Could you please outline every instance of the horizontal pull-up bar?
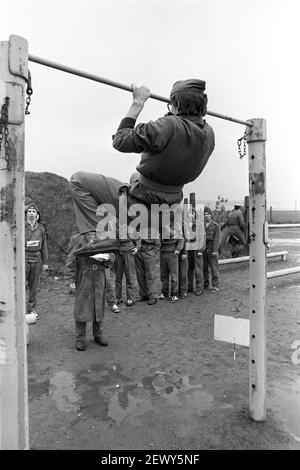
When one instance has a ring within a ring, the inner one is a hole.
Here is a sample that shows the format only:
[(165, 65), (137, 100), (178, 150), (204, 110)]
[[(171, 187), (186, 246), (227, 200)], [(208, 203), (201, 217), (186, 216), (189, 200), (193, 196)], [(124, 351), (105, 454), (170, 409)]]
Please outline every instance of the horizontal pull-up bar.
[[(71, 67), (60, 64), (47, 60), (31, 55), (28, 56), (29, 61), (33, 62), (49, 67), (56, 69), (91, 80), (95, 81), (111, 86), (132, 92), (132, 87), (92, 74), (85, 72), (79, 70)], [(207, 114), (212, 116), (234, 122), (248, 126), (252, 126), (253, 125), (249, 122), (241, 120), (217, 113), (211, 111), (207, 111)], [(151, 93), (150, 98), (167, 103), (171, 100), (162, 96)]]

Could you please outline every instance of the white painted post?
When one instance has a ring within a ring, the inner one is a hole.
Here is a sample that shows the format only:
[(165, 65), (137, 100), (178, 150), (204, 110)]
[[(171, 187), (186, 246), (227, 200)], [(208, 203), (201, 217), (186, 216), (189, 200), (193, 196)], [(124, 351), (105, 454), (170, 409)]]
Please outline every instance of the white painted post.
[(249, 380), (249, 390), (250, 414), (253, 420), (258, 421), (264, 421), (266, 418), (266, 407), (265, 403), (266, 391), (266, 282), (266, 248), (268, 229), (266, 219), (266, 166), (265, 157), (266, 123), (265, 119), (251, 119), (253, 126), (247, 135), (249, 162), (249, 214), (250, 248), (250, 298), (249, 307), (250, 329)]
[(0, 41), (0, 111), (5, 102), (8, 102), (8, 124), (3, 126), (2, 131), (7, 130), (7, 141), (3, 135), (0, 156), (0, 315), (0, 450), (25, 450), (29, 448), (28, 415), (27, 360), (25, 317), (25, 267), (24, 224), (24, 93), (25, 80), (28, 75), (27, 61), (28, 57), (28, 46), (26, 40), (17, 36), (10, 36), (9, 42)]

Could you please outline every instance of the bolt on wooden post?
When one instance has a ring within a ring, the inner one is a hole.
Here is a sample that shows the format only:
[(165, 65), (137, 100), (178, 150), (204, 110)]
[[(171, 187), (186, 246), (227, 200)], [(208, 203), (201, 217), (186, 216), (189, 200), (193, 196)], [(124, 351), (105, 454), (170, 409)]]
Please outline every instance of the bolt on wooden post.
[(250, 298), (249, 307), (250, 329), (249, 374), (249, 388), (250, 414), (253, 420), (258, 421), (264, 421), (266, 418), (266, 407), (265, 403), (266, 393), (266, 355), (267, 351), (266, 344), (266, 285), (267, 281), (266, 272), (266, 252), (267, 234), (266, 209), (266, 154), (265, 150), (266, 134), (266, 121), (263, 119), (253, 119), (250, 121), (253, 125), (247, 135), (249, 163), (249, 226), (250, 248)]
[(9, 41), (0, 41), (0, 109), (3, 110), (3, 105), (8, 103), (6, 118), (1, 122), (2, 132), (2, 137), (0, 156), (0, 308), (0, 450), (25, 450), (29, 448), (28, 429), (27, 351), (26, 346), (25, 315), (25, 261), (24, 226), (24, 89), (28, 72), (27, 64), (28, 56), (28, 46), (26, 40), (17, 36), (10, 36)]

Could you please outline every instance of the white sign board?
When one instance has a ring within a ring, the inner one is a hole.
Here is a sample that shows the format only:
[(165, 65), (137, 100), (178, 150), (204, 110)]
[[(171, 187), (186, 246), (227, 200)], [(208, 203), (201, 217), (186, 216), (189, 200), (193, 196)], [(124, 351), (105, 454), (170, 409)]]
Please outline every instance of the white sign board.
[(217, 340), (239, 345), (248, 346), (249, 348), (249, 319), (240, 318), (236, 318), (228, 316), (222, 315), (214, 315), (214, 339)]

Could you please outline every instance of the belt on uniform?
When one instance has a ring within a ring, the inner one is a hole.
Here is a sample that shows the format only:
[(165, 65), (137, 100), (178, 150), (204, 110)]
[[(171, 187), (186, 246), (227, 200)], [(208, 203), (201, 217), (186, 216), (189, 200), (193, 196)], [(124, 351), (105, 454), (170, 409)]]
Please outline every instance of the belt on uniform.
[(182, 191), (183, 185), (167, 185), (156, 182), (153, 181), (140, 174), (139, 175), (139, 182), (141, 183), (148, 188), (149, 188), (156, 191), (166, 193), (179, 193)]
[(84, 273), (85, 272), (89, 270), (91, 270), (96, 271), (100, 269), (104, 269), (102, 265), (93, 264), (88, 266), (84, 269)]

